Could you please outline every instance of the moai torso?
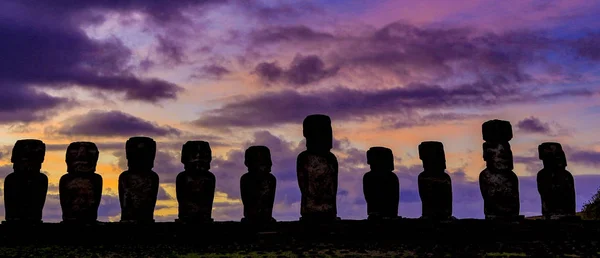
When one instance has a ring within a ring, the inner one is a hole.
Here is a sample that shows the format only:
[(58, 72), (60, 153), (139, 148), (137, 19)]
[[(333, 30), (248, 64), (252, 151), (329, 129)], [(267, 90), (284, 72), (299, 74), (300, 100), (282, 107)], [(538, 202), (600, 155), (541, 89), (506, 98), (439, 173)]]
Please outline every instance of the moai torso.
[(67, 171), (68, 173), (62, 176), (59, 183), (59, 188), (60, 202), (63, 215), (62, 216), (64, 222), (77, 222), (92, 223), (96, 221), (102, 193), (102, 177), (95, 173), (99, 153), (95, 144), (90, 142), (74, 142), (68, 146), (66, 155)]
[(248, 172), (241, 177), (240, 182), (241, 197), (244, 207), (244, 217), (243, 221), (252, 222), (274, 222), (272, 215), (276, 186), (276, 178), (271, 172), (272, 163), (269, 149), (265, 146), (252, 146), (245, 151), (245, 164), (248, 168)]
[(445, 155), (442, 142), (424, 142), (419, 145), (419, 156), (423, 163), (424, 171), (418, 175), (418, 181), (419, 193), (422, 204), (422, 218), (427, 219), (445, 220), (452, 219), (452, 192), (451, 177), (445, 172), (446, 166)]
[(391, 149), (383, 147), (372, 147), (367, 152), (367, 161), (372, 169), (363, 176), (363, 192), (367, 205), (367, 209), (368, 219), (389, 219), (398, 217), (399, 195), (399, 181), (397, 175), (393, 172), (394, 168), (394, 157)]
[(154, 160), (156, 152), (156, 145), (155, 141), (147, 137), (131, 137), (126, 144), (126, 154), (128, 162), (128, 170), (123, 172), (119, 177), (119, 196), (121, 207), (121, 222), (153, 222), (154, 209), (156, 204), (159, 186), (159, 175), (152, 170), (154, 164)]
[(4, 183), (4, 195), (5, 219), (7, 223), (42, 223), (42, 212), (45, 202), (48, 186), (48, 177), (40, 172), (45, 155), (45, 145), (41, 140), (27, 139), (17, 141), (12, 152), (11, 162), (13, 163), (14, 172), (6, 176)]
[(300, 153), (297, 159), (297, 171), (298, 181), (302, 196), (301, 201), (301, 210), (302, 220), (321, 220), (325, 221), (337, 219), (337, 212), (336, 201), (338, 182), (338, 165), (337, 160), (334, 154), (330, 152), (332, 145), (332, 135), (331, 122), (330, 118), (324, 115), (311, 115), (304, 120), (303, 127), (303, 133), (306, 139), (307, 150)]
[(181, 161), (185, 167), (185, 171), (181, 172), (177, 177), (176, 182), (177, 199), (179, 204), (179, 221), (184, 222), (207, 222), (212, 221), (212, 209), (215, 191), (216, 179), (214, 175), (209, 171), (212, 158), (212, 154), (209, 143), (204, 141), (189, 141), (182, 147), (182, 156)]
[(552, 219), (575, 218), (576, 212), (576, 199), (574, 181), (572, 174), (565, 169), (567, 165), (565, 154), (560, 143), (547, 142), (540, 145), (538, 149), (540, 159), (543, 160), (544, 168), (537, 173), (537, 184), (542, 203), (542, 214), (547, 219)]
[(520, 210), (519, 187), (517, 175), (512, 171), (513, 167), (513, 159), (509, 141), (512, 137), (512, 129), (510, 123), (506, 121), (496, 120), (487, 121), (483, 126), (483, 133), (485, 141), (483, 145), (484, 160), (486, 161), (486, 169), (481, 172), (479, 178), (480, 188), (484, 202), (484, 212), (487, 219), (506, 219), (510, 220), (523, 218), (519, 214)]

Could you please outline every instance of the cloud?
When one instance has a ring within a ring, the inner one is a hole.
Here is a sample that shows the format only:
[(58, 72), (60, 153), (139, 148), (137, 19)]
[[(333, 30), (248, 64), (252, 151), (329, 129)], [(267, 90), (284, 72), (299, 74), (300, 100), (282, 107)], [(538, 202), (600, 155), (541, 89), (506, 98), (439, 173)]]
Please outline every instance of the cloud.
[(288, 69), (281, 68), (277, 63), (271, 62), (265, 62), (258, 64), (255, 68), (254, 73), (258, 75), (260, 78), (268, 82), (277, 82), (282, 81), (291, 85), (301, 86), (311, 84), (336, 75), (339, 70), (339, 67), (335, 67), (325, 68), (325, 65), (321, 58), (315, 55), (311, 55), (307, 56), (297, 55), (292, 61)]
[(524, 132), (533, 133), (547, 134), (551, 132), (550, 125), (539, 120), (538, 118), (532, 116), (519, 121), (516, 125), (518, 129)]
[(223, 66), (215, 64), (210, 64), (212, 65), (205, 65), (200, 68), (199, 68), (197, 73), (192, 75), (192, 78), (203, 78), (220, 79), (224, 76), (232, 73), (230, 70)]
[(104, 137), (113, 136), (131, 136), (136, 135), (159, 136), (180, 135), (182, 131), (168, 126), (160, 126), (155, 123), (116, 110), (110, 111), (92, 110), (85, 114), (74, 116), (61, 123), (61, 125), (56, 131), (60, 135), (93, 136), (100, 136)]
[(19, 122), (41, 122), (56, 114), (60, 109), (72, 106), (76, 104), (76, 102), (67, 98), (52, 96), (46, 93), (26, 87), (18, 83), (11, 84), (1, 82), (0, 76), (0, 88), (3, 92), (0, 96), (0, 124)]
[(567, 154), (569, 157), (569, 161), (571, 162), (578, 163), (589, 166), (593, 167), (597, 167), (600, 166), (600, 152), (596, 151), (588, 150), (577, 150)]
[(204, 112), (201, 117), (193, 122), (198, 126), (220, 128), (229, 126), (242, 127), (254, 127), (275, 126), (287, 123), (297, 123), (302, 120), (308, 115), (318, 113), (328, 114), (336, 121), (345, 121), (391, 114), (408, 113), (419, 110), (431, 111), (440, 109), (490, 107), (516, 103), (539, 102), (541, 98), (546, 101), (553, 99), (580, 96), (591, 96), (597, 93), (588, 90), (578, 91), (563, 90), (547, 93), (530, 92), (518, 89), (506, 89), (500, 88), (496, 85), (481, 82), (472, 84), (463, 84), (450, 88), (446, 88), (438, 85), (418, 84), (410, 84), (406, 86), (380, 90), (352, 89), (337, 87), (327, 90), (306, 93), (302, 93), (292, 90), (286, 90), (275, 92), (266, 92), (240, 99), (235, 102), (228, 103), (219, 108)]

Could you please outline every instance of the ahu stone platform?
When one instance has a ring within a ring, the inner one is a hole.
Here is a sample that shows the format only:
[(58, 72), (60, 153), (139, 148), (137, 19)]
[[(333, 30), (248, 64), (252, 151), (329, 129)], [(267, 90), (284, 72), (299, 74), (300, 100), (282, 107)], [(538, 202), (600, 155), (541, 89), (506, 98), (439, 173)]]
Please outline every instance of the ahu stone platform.
[(278, 222), (260, 226), (237, 222), (217, 222), (202, 224), (184, 224), (172, 222), (143, 224), (106, 223), (85, 226), (56, 223), (45, 223), (34, 226), (0, 225), (0, 253), (4, 252), (5, 256), (25, 257), (21, 254), (7, 253), (27, 250), (35, 254), (36, 247), (42, 254), (54, 248), (65, 248), (71, 250), (85, 248), (99, 254), (120, 253), (124, 256), (167, 257), (176, 253), (214, 253), (223, 255), (242, 252), (274, 253), (302, 253), (309, 256), (317, 255), (318, 250), (328, 250), (333, 257), (345, 253), (358, 255), (362, 253), (368, 256), (369, 252), (394, 256), (408, 252), (418, 256), (431, 254), (478, 255), (489, 253), (513, 253), (531, 255), (561, 255), (598, 256), (600, 251), (600, 221), (574, 221), (528, 220), (509, 222), (466, 219), (443, 222), (436, 222), (417, 219), (399, 219), (386, 221), (343, 220), (322, 224), (311, 224), (304, 222)]

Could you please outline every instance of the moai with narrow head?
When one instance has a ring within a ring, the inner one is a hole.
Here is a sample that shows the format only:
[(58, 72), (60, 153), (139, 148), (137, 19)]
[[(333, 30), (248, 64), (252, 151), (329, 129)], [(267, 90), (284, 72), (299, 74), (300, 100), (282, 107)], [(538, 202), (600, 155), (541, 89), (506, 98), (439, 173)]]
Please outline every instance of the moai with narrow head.
[(126, 143), (126, 155), (128, 166), (128, 170), (123, 172), (119, 177), (118, 189), (121, 208), (121, 222), (130, 222), (143, 223), (154, 222), (153, 216), (159, 189), (159, 176), (153, 170), (156, 153), (156, 142), (152, 139), (148, 137), (132, 137)]
[(517, 220), (524, 218), (519, 214), (520, 210), (519, 187), (518, 177), (513, 171), (513, 158), (511, 148), (509, 142), (513, 137), (511, 124), (507, 121), (499, 120), (490, 120), (482, 124), (483, 141), (483, 158), (486, 163), (486, 169), (481, 172), (479, 178), (480, 189), (484, 202), (484, 212), (486, 219)]
[(11, 161), (13, 165), (14, 172), (7, 175), (4, 181), (4, 195), (5, 217), (6, 223), (42, 223), (42, 211), (44, 206), (48, 188), (48, 178), (45, 174), (41, 173), (41, 169), (45, 156), (45, 145), (42, 141), (34, 139), (24, 139), (16, 142), (12, 151)]
[(306, 140), (306, 145), (307, 149), (298, 155), (297, 160), (297, 177), (299, 186), (301, 193), (301, 216), (300, 220), (305, 221), (326, 222), (338, 220), (337, 213), (336, 199), (338, 184), (338, 162), (336, 156), (331, 152), (333, 141), (333, 136), (330, 117), (320, 114), (306, 116), (303, 122), (303, 134)]
[(539, 157), (543, 162), (544, 168), (537, 173), (537, 183), (538, 191), (541, 197), (542, 207), (542, 215), (547, 219), (579, 219), (576, 215), (576, 199), (574, 181), (572, 174), (566, 170), (567, 163), (565, 154), (560, 143), (552, 142), (545, 142), (538, 146)]
[(244, 165), (248, 168), (248, 172), (241, 177), (240, 182), (241, 197), (244, 207), (244, 217), (241, 221), (248, 222), (255, 222), (259, 223), (274, 222), (275, 220), (272, 215), (276, 186), (276, 178), (271, 172), (272, 163), (270, 151), (266, 146), (250, 146), (245, 152), (245, 158)]
[(422, 160), (424, 171), (418, 175), (418, 182), (419, 194), (422, 204), (422, 219), (446, 220), (453, 219), (452, 214), (452, 186), (450, 176), (445, 172), (446, 166), (445, 154), (442, 142), (432, 141), (426, 141), (419, 144), (419, 158)]
[(397, 176), (394, 172), (394, 157), (391, 149), (383, 147), (372, 147), (367, 152), (367, 162), (370, 166), (371, 170), (363, 176), (363, 191), (367, 205), (367, 213), (370, 220), (398, 218), (399, 194), (399, 180)]
[(60, 203), (62, 210), (62, 214), (63, 222), (88, 223), (95, 223), (97, 219), (98, 209), (101, 201), (103, 180), (101, 175), (95, 173), (99, 154), (97, 146), (91, 142), (73, 142), (68, 147), (66, 153), (67, 174), (63, 175), (59, 182), (59, 189)]
[(212, 153), (209, 143), (204, 141), (187, 141), (182, 148), (181, 161), (184, 165), (185, 171), (179, 173), (176, 179), (176, 192), (179, 205), (179, 217), (178, 222), (193, 223), (212, 222), (212, 209), (214, 198), (216, 182), (216, 177), (209, 171), (212, 158)]

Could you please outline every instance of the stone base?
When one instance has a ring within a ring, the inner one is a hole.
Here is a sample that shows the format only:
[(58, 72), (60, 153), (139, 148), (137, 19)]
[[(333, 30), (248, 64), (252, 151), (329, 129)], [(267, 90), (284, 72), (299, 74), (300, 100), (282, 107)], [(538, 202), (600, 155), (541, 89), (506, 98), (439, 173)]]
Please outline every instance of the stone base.
[(250, 219), (245, 217), (241, 219), (241, 222), (246, 223), (264, 224), (273, 223), (277, 222), (274, 218), (266, 219)]
[(304, 217), (300, 217), (299, 220), (300, 222), (317, 223), (326, 223), (330, 222), (341, 221), (341, 219), (340, 217), (320, 216), (302, 216)]
[(176, 224), (177, 223), (188, 224), (197, 224), (210, 223), (214, 222), (214, 219), (210, 218), (206, 219), (175, 219)]
[(582, 220), (580, 216), (574, 215), (551, 215), (544, 218), (547, 220), (552, 220), (569, 221), (578, 221)]
[(457, 218), (453, 216), (445, 217), (436, 217), (426, 216), (422, 216), (418, 219), (426, 220), (437, 221), (452, 221), (457, 220)]
[(371, 221), (380, 220), (395, 220), (402, 219), (402, 217), (400, 216), (389, 216), (373, 215), (369, 215), (367, 219), (368, 220), (373, 220)]
[(150, 224), (155, 222), (155, 220), (153, 219), (151, 220), (120, 220), (121, 223), (130, 224)]
[(525, 217), (524, 215), (508, 216), (487, 215), (485, 217), (486, 220), (505, 221), (521, 221), (525, 219)]
[(60, 222), (61, 224), (72, 225), (95, 225), (100, 224), (102, 223), (96, 220), (92, 221), (76, 220), (64, 220)]
[(0, 224), (7, 225), (39, 225), (43, 224), (43, 221), (41, 220), (37, 221), (23, 220), (8, 220), (6, 221), (2, 221), (2, 223)]

